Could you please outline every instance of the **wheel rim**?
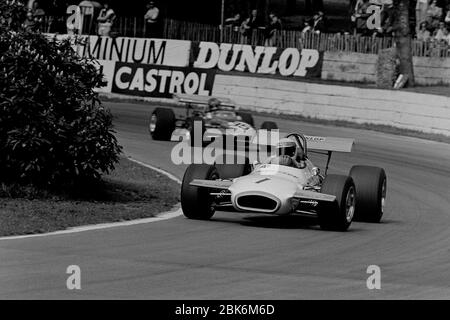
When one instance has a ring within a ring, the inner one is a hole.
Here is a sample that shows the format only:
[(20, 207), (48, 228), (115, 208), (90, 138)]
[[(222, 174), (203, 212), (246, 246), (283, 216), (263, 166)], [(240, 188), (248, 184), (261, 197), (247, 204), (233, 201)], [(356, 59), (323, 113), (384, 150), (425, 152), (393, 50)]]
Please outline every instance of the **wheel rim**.
[(351, 186), (348, 191), (347, 194), (345, 203), (346, 217), (347, 222), (351, 222), (353, 218), (355, 210), (355, 190), (353, 186)]
[(154, 132), (156, 128), (156, 124), (157, 118), (155, 114), (152, 114), (151, 118), (150, 119), (149, 129), (152, 134)]
[(382, 186), (381, 199), (381, 212), (384, 213), (385, 204), (386, 198), (386, 179), (384, 179), (383, 182)]

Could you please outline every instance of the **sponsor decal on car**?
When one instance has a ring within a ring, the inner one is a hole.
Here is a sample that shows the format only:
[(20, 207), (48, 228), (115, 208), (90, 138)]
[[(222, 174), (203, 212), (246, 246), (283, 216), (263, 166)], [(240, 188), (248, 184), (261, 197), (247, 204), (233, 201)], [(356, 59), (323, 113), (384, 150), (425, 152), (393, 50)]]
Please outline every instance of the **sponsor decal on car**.
[(316, 207), (318, 205), (318, 201), (312, 200), (300, 200), (300, 203), (312, 206), (312, 207)]

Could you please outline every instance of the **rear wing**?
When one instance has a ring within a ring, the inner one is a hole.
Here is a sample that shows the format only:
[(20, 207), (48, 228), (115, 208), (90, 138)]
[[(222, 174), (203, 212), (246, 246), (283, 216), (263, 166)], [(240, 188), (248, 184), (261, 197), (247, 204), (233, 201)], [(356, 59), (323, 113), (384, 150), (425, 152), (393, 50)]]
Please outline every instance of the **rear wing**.
[[(351, 152), (352, 148), (354, 144), (354, 139), (333, 137), (311, 136), (304, 136), (307, 143), (308, 150), (312, 151), (341, 152)], [(262, 129), (258, 130), (256, 136), (252, 138), (252, 143), (258, 145), (265, 146), (263, 145), (275, 147), (280, 139), (289, 135), (278, 131), (267, 131)]]
[[(200, 105), (208, 105), (208, 101), (214, 97), (208, 96), (193, 95), (185, 94), (173, 94), (173, 98), (177, 100), (178, 102), (183, 103), (193, 104)], [(231, 100), (232, 99), (224, 98), (220, 98), (216, 97), (221, 103), (222, 106), (235, 108), (236, 107), (236, 103)]]

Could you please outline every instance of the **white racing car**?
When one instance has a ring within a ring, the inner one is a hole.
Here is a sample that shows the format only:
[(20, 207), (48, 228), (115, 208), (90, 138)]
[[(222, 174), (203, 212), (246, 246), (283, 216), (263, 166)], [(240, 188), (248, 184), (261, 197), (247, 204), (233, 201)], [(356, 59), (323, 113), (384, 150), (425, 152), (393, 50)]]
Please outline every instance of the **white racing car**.
[[(306, 136), (294, 133), (285, 137), (295, 143), (296, 151), (293, 155), (295, 165), (283, 165), (273, 157), (261, 163), (229, 164), (191, 164), (184, 174), (181, 193), (181, 204), (184, 215), (188, 218), (205, 220), (211, 218), (216, 210), (227, 208), (238, 211), (279, 215), (302, 214), (317, 216), (320, 227), (327, 230), (347, 230), (355, 217), (361, 221), (379, 222), (383, 214), (386, 196), (386, 175), (384, 169), (370, 166), (353, 166), (348, 175), (327, 174), (328, 167), (332, 152), (351, 152), (354, 140), (350, 139)], [(323, 174), (308, 158), (308, 151), (328, 155), (326, 167)], [(286, 155), (281, 155), (282, 159), (286, 159)]]

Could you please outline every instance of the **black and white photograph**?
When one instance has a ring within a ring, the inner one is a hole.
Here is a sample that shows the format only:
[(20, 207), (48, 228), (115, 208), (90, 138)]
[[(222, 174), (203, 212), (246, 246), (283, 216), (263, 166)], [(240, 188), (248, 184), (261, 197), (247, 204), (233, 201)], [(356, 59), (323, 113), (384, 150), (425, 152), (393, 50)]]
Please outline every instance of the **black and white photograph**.
[(0, 300), (145, 300), (161, 312), (161, 319), (285, 319), (288, 309), (299, 303), (312, 309), (311, 301), (450, 300), (450, 0), (45, 0), (0, 0)]

